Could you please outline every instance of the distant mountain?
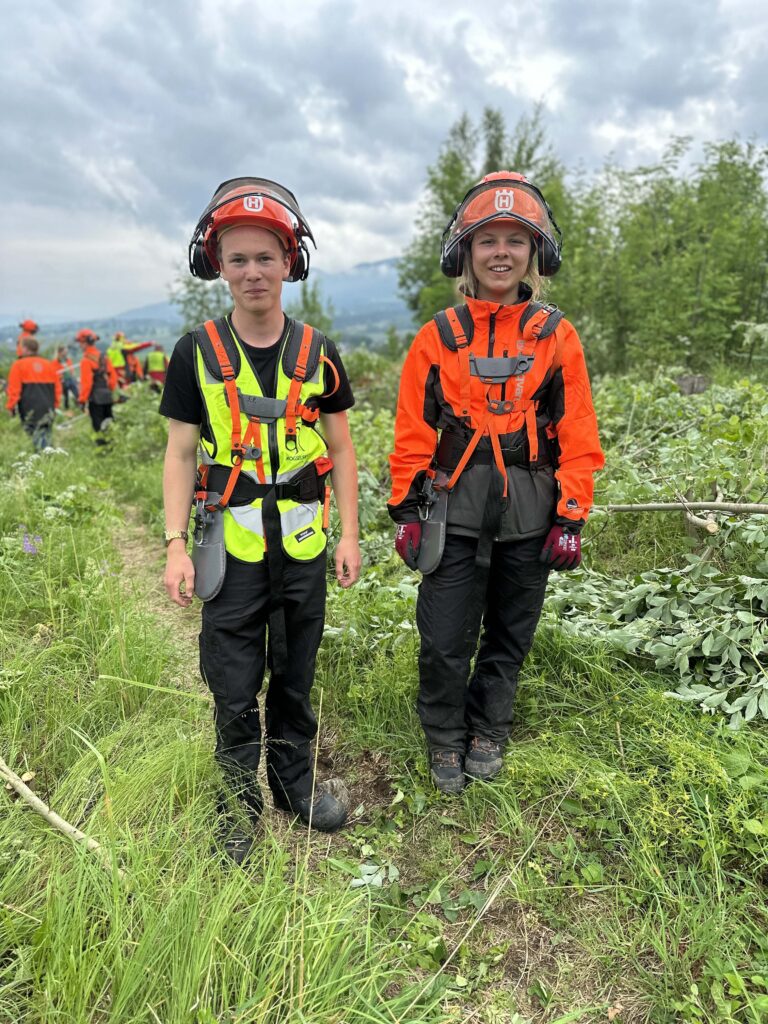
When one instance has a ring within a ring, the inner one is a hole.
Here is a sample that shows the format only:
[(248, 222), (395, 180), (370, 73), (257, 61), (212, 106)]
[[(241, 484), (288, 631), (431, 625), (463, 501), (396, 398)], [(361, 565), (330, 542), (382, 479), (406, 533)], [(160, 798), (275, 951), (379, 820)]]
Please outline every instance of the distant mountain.
[[(402, 331), (413, 328), (412, 315), (397, 294), (397, 259), (359, 263), (349, 270), (335, 273), (312, 271), (311, 279), (319, 282), (322, 299), (333, 305), (335, 334), (351, 345), (379, 341), (386, 333), (388, 327), (393, 326)], [(57, 343), (71, 340), (78, 329), (86, 324), (107, 340), (116, 332), (123, 331), (128, 337), (139, 340), (154, 339), (168, 346), (177, 339), (182, 320), (179, 310), (173, 303), (165, 301), (141, 306), (106, 318), (90, 319), (86, 316), (76, 321), (63, 320), (54, 323), (41, 318), (41, 335), (45, 343)], [(0, 316), (0, 339), (4, 339), (7, 346), (14, 344), (18, 329), (17, 322), (12, 315)], [(298, 293), (298, 286), (287, 286), (283, 294), (285, 303), (290, 303)]]

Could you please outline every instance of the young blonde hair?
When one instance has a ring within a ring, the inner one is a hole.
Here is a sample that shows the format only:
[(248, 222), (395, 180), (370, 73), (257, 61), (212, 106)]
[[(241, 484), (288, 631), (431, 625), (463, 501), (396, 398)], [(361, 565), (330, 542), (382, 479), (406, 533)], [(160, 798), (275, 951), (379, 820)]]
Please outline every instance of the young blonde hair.
[[(458, 280), (458, 289), (461, 294), (476, 299), (478, 283), (472, 266), (471, 255), (471, 248), (472, 234), (461, 243), (464, 247), (464, 255), (462, 272)], [(537, 301), (542, 297), (546, 289), (546, 282), (539, 273), (538, 266), (538, 252), (535, 240), (532, 238), (531, 251), (528, 266), (522, 280), (530, 286), (532, 294), (532, 300)]]

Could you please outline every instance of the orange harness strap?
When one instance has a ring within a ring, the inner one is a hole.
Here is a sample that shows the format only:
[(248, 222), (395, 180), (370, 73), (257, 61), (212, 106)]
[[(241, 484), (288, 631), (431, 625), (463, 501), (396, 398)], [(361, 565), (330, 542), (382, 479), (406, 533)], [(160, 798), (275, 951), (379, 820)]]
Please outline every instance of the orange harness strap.
[(296, 419), (300, 415), (299, 398), (302, 385), (305, 380), (307, 366), (313, 335), (313, 327), (304, 323), (302, 339), (293, 375), (289, 389), (285, 416), (286, 420), (286, 445), (295, 444), (296, 434)]
[(489, 423), (492, 413), (490, 407), (487, 407), (485, 412), (459, 461), (450, 478), (445, 485), (445, 490), (452, 491), (475, 450)]
[(331, 369), (334, 379), (334, 385), (331, 391), (325, 393), (320, 397), (329, 398), (336, 394), (340, 386), (340, 378), (339, 373), (333, 361), (328, 358), (324, 355), (320, 355), (320, 359), (321, 363), (325, 363)]
[[(229, 404), (232, 420), (232, 442), (233, 460), (236, 452), (241, 452), (242, 448), (240, 410), (235, 374), (213, 320), (205, 321), (204, 328), (211, 342), (221, 370)], [(242, 461), (242, 453), (239, 460)]]
[[(205, 505), (209, 511), (226, 508), (233, 492), (241, 471), (246, 445), (253, 442), (253, 423), (249, 423), (244, 440), (242, 435), (240, 407), (235, 374), (213, 320), (205, 321), (204, 327), (215, 353), (222, 375), (232, 418), (231, 455), (233, 464), (223, 493), (217, 504)], [(260, 472), (263, 477), (263, 464)], [(260, 436), (256, 440), (260, 442)]]

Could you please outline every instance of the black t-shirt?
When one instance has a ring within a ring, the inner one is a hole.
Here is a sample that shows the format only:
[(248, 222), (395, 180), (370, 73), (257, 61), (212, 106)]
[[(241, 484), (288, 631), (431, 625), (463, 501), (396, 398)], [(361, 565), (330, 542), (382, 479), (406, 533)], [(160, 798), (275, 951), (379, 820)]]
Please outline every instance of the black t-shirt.
[[(203, 433), (207, 438), (207, 430), (203, 421), (204, 406), (195, 371), (195, 345), (193, 335), (189, 332), (177, 342), (169, 362), (159, 412), (166, 417), (193, 424), (201, 424)], [(276, 372), (279, 353), (288, 325), (286, 317), (281, 338), (272, 345), (263, 348), (249, 345), (236, 336), (263, 388), (265, 396), (274, 397)], [(339, 376), (339, 386), (335, 393), (318, 401), (318, 407), (322, 415), (345, 411), (355, 404), (349, 380), (334, 342), (327, 340), (326, 356), (333, 364)], [(336, 382), (333, 373), (325, 363), (325, 392), (332, 390)]]

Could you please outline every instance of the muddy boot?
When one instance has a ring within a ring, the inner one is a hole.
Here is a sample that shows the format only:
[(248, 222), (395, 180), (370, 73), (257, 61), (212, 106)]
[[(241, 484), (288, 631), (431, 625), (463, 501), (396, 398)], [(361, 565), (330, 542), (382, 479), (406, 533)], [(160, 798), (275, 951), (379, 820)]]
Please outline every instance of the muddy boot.
[(465, 772), (468, 778), (481, 781), (490, 781), (498, 776), (503, 765), (504, 744), (489, 739), (481, 736), (474, 736), (469, 738), (467, 753), (465, 761)]
[(461, 793), (466, 784), (464, 772), (463, 758), (460, 752), (451, 750), (437, 750), (430, 753), (430, 763), (431, 777), (434, 785), (439, 792), (448, 795), (453, 795)]
[(297, 801), (289, 802), (284, 793), (274, 793), (274, 804), (279, 809), (297, 815), (303, 822), (313, 829), (325, 832), (337, 831), (346, 821), (349, 805), (349, 796), (343, 783), (337, 779), (330, 779), (317, 785), (314, 795)]

